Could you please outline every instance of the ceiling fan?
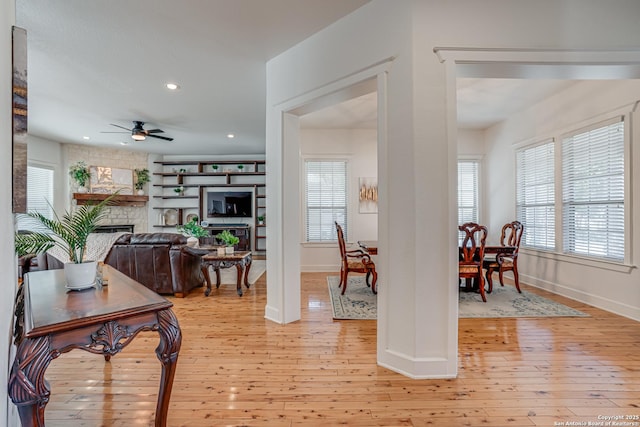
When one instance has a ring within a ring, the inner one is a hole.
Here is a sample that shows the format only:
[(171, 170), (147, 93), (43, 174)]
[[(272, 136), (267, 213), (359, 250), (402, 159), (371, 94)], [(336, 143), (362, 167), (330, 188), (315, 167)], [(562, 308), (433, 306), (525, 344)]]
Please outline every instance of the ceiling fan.
[[(164, 131), (160, 129), (153, 129), (145, 130), (143, 127), (145, 123), (141, 121), (133, 121), (133, 128), (131, 129), (115, 124), (111, 124), (111, 125), (119, 128), (124, 129), (131, 133), (132, 139), (136, 141), (142, 141), (146, 139), (146, 137), (151, 137), (160, 139), (168, 141), (173, 141), (173, 138), (157, 135), (154, 134), (159, 133), (164, 133)], [(128, 133), (126, 132), (101, 132), (104, 133)]]

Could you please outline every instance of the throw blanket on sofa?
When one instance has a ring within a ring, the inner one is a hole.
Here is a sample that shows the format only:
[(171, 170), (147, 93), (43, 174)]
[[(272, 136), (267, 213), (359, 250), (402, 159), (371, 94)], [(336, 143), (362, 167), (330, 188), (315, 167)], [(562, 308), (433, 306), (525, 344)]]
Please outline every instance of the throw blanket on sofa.
[[(90, 233), (87, 239), (87, 244), (84, 255), (84, 260), (98, 261), (103, 262), (116, 240), (125, 234), (131, 234), (126, 232), (118, 232), (116, 233)], [(56, 246), (53, 247), (46, 252), (63, 263), (69, 262), (69, 257), (65, 250)]]

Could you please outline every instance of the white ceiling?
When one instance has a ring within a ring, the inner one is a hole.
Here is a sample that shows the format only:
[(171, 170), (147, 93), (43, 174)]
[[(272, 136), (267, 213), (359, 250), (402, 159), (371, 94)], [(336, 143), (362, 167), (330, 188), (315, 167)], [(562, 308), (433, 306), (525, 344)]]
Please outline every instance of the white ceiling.
[[(265, 62), (361, 6), (369, 0), (192, 0), (185, 2), (166, 0), (17, 0), (17, 25), (26, 28), (28, 33), (29, 105), (29, 133), (62, 142), (171, 154), (264, 154), (265, 130)], [(571, 80), (458, 79), (458, 120), (460, 128), (483, 129), (567, 86)], [(308, 128), (376, 128), (376, 93), (371, 93), (301, 117), (301, 126)], [(133, 142), (128, 133), (101, 133), (119, 131), (111, 123), (131, 128), (133, 119), (146, 122), (145, 129), (160, 128), (175, 141), (166, 142), (150, 138), (143, 142)], [(170, 92), (163, 85), (170, 81), (179, 83), (180, 91)], [(237, 135), (232, 141), (225, 137), (229, 132)]]
[[(125, 148), (167, 154), (264, 154), (265, 126), (265, 62), (286, 50), (366, 3), (367, 0), (152, 0), (16, 0), (16, 23), (28, 32), (29, 133), (62, 142), (123, 148), (120, 141), (132, 142)], [(127, 134), (104, 134), (100, 132), (118, 130), (109, 123), (130, 127), (133, 120), (147, 121), (145, 128), (162, 128), (167, 136), (175, 138), (172, 143), (154, 139), (133, 143)], [(181, 85), (180, 91), (170, 92), (163, 86), (170, 80)], [(236, 138), (228, 141), (226, 134), (235, 132)]]

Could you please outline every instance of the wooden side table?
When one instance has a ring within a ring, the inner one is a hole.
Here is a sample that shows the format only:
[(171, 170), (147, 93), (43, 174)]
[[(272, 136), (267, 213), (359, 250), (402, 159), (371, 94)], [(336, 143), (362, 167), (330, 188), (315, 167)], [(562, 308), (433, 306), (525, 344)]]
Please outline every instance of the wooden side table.
[(166, 427), (169, 401), (182, 337), (178, 322), (171, 308), (173, 304), (164, 298), (106, 264), (102, 273), (109, 277), (109, 285), (78, 291), (67, 291), (63, 270), (50, 270), (27, 273), (16, 303), (16, 324), (14, 338), (17, 349), (8, 384), (9, 396), (18, 409), (23, 427), (45, 427), (44, 412), (51, 393), (44, 374), (52, 360), (73, 349), (79, 349), (104, 356), (107, 362), (131, 342), (142, 331), (158, 331), (161, 340), (155, 352), (162, 365), (162, 371), (155, 418), (155, 427)]
[(208, 269), (209, 265), (213, 268), (216, 274), (216, 288), (220, 287), (220, 269), (235, 266), (237, 269), (237, 292), (239, 296), (243, 296), (242, 285), (241, 287), (243, 275), (246, 288), (250, 287), (248, 280), (248, 276), (252, 261), (251, 251), (237, 251), (232, 254), (218, 255), (216, 250), (206, 255), (202, 256), (202, 271), (205, 277), (207, 283), (204, 295), (209, 297), (211, 290), (211, 281)]

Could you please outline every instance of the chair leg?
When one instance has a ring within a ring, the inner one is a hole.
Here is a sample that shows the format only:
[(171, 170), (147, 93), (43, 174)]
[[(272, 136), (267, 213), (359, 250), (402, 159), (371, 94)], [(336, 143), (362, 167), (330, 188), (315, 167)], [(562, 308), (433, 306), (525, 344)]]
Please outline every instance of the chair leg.
[(501, 266), (499, 269), (499, 279), (501, 286), (504, 286), (503, 275), (503, 271), (504, 271)]
[(340, 272), (340, 276), (339, 287), (342, 287), (343, 282), (344, 278), (343, 279), (344, 273), (344, 268), (345, 267), (341, 268)]
[(345, 270), (344, 275), (343, 285), (341, 294), (344, 295), (345, 292), (347, 287), (347, 282), (348, 270)]
[(370, 281), (371, 271), (367, 271), (366, 273), (365, 282), (368, 287), (372, 286), (370, 285)]
[(486, 272), (486, 280), (488, 284), (488, 288), (487, 293), (491, 293), (493, 289), (492, 276), (493, 272), (494, 274), (494, 269), (492, 268), (488, 268)]
[(483, 302), (484, 302), (488, 301), (486, 299), (484, 285), (484, 281), (482, 273), (482, 271), (480, 271), (480, 272), (477, 277), (478, 277), (478, 281), (479, 289)]
[(521, 293), (521, 290), (519, 286), (519, 276), (517, 268), (517, 264), (514, 263), (512, 272), (513, 271), (515, 286), (519, 293)]
[(371, 272), (373, 277), (371, 287), (373, 294), (377, 294), (377, 286), (376, 288), (377, 280), (377, 272), (374, 270)]

